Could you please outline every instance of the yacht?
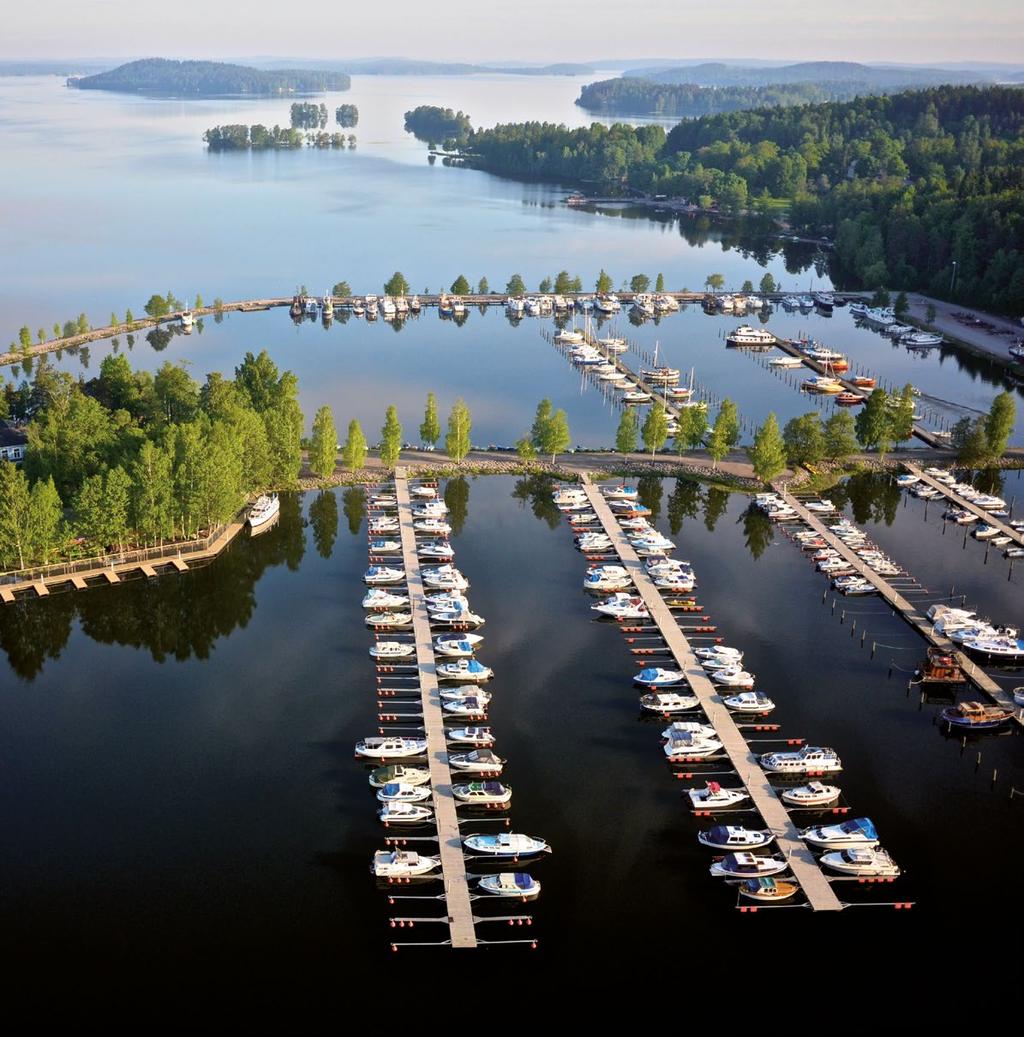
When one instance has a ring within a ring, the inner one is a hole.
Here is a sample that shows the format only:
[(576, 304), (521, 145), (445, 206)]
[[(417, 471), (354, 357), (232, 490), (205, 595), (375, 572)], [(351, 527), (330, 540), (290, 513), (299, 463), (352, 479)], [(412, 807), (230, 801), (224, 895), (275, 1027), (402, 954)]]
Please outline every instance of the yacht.
[(405, 574), (402, 570), (381, 566), (371, 565), (364, 575), (364, 582), (369, 585), (380, 585), (397, 584), (405, 581)]
[(422, 785), (416, 785), (406, 782), (395, 782), (386, 784), (378, 790), (376, 797), (379, 802), (400, 802), (421, 803), (431, 798), (433, 794), (429, 787)]
[(729, 877), (746, 879), (770, 876), (785, 871), (788, 867), (788, 862), (769, 857), (740, 852), (726, 855), (723, 859), (711, 865), (710, 872), (714, 877)]
[(445, 560), (453, 558), (455, 553), (454, 548), (448, 543), (441, 541), (427, 542), (429, 541), (422, 541), (417, 544), (417, 553), (419, 557), (425, 560)]
[(381, 315), (384, 320), (392, 320), (396, 318), (397, 314), (397, 307), (395, 301), (389, 296), (386, 295), (381, 299), (380, 306)]
[(694, 732), (687, 731), (677, 733), (667, 739), (664, 745), (665, 756), (672, 762), (681, 762), (709, 757), (719, 752), (723, 747), (722, 743), (716, 739)]
[(450, 565), (446, 565), (434, 569), (422, 570), (422, 576), (424, 585), (429, 588), (439, 590), (466, 590), (469, 586), (469, 582), (458, 569)]
[(781, 774), (802, 774), (833, 773), (842, 770), (841, 760), (833, 749), (806, 745), (795, 751), (778, 751), (762, 754), (759, 759), (762, 768), (772, 773)]
[(649, 613), (646, 605), (641, 597), (622, 592), (618, 592), (606, 600), (591, 606), (592, 610), (617, 619), (644, 619), (648, 617)]
[(506, 805), (510, 803), (512, 796), (511, 788), (496, 781), (485, 781), (465, 784), (457, 784), (452, 786), (452, 795), (460, 804), (492, 807)]
[(718, 782), (710, 781), (701, 789), (696, 788), (688, 790), (687, 794), (694, 809), (702, 811), (709, 811), (730, 808), (750, 798), (744, 789), (723, 788)]
[(650, 394), (638, 389), (630, 390), (623, 393), (621, 398), (622, 402), (629, 404), (649, 402), (652, 398)]
[(862, 316), (869, 324), (880, 329), (887, 328), (896, 322), (895, 314), (892, 308), (869, 308), (864, 311)]
[(407, 738), (392, 736), (377, 736), (366, 738), (355, 744), (356, 755), (375, 759), (402, 758), (422, 755), (426, 752), (427, 742), (425, 738)]
[(416, 649), (414, 644), (391, 641), (379, 642), (369, 649), (370, 656), (377, 659), (390, 660), (408, 658), (415, 654)]
[(440, 867), (440, 857), (422, 856), (413, 851), (395, 849), (376, 851), (370, 868), (375, 876), (390, 879), (402, 880), (425, 875)]
[(406, 628), (412, 626), (412, 615), (408, 612), (375, 612), (368, 614), (365, 618), (365, 623), (372, 628), (386, 630)]
[(843, 873), (865, 877), (899, 877), (900, 869), (886, 851), (877, 846), (870, 848), (855, 847), (822, 855), (821, 864)]
[(191, 311), (185, 310), (180, 315), (180, 326), (187, 331), (193, 327), (194, 319), (193, 315)]
[(776, 337), (765, 328), (754, 328), (748, 325), (741, 325), (725, 338), (727, 346), (738, 348), (768, 349), (776, 344)]
[(392, 824), (416, 824), (428, 822), (433, 819), (434, 815), (431, 808), (419, 804), (407, 802), (386, 802), (378, 812), (378, 817), (386, 827)]
[(486, 747), (493, 746), (495, 737), (489, 728), (477, 726), (468, 726), (464, 727), (446, 729), (445, 734), (447, 741), (451, 744), (473, 745), (479, 747)]
[(731, 661), (738, 666), (742, 661), (744, 653), (738, 649), (722, 645), (715, 645), (707, 647), (694, 649), (694, 655), (702, 661), (711, 660), (718, 662)]
[(479, 889), (493, 896), (526, 900), (535, 899), (541, 893), (541, 884), (526, 872), (506, 872), (480, 878), (478, 885)]
[(660, 688), (674, 686), (685, 681), (685, 672), (677, 670), (672, 670), (660, 667), (652, 667), (643, 669), (633, 677), (634, 683), (647, 688)]
[(504, 764), (504, 760), (496, 755), (492, 750), (486, 749), (475, 749), (466, 753), (448, 753), (448, 761), (451, 768), (458, 771), (496, 775), (500, 774)]
[(699, 701), (696, 695), (679, 693), (671, 692), (655, 692), (644, 694), (640, 699), (641, 707), (647, 711), (665, 715), (670, 715), (676, 713), (690, 712), (698, 707)]
[(419, 313), (422, 307), (421, 301), (417, 295), (414, 295), (409, 301), (409, 310), (414, 313)]
[(746, 850), (767, 846), (775, 837), (770, 831), (752, 830), (739, 826), (716, 826), (698, 834), (698, 841), (706, 847), (718, 850)]
[(602, 313), (609, 314), (613, 314), (620, 311), (621, 307), (621, 302), (615, 294), (608, 294), (606, 295), (596, 295), (594, 305), (596, 310)]
[(631, 586), (633, 581), (627, 570), (620, 566), (611, 565), (588, 568), (583, 584), (585, 590), (602, 592), (613, 591), (621, 591)]
[(438, 639), (434, 640), (434, 650), (435, 654), (452, 658), (469, 658), (474, 654), (475, 646), (469, 641), (463, 638), (457, 639)]
[(601, 487), (601, 494), (608, 500), (622, 500), (633, 501), (638, 498), (638, 490), (625, 484), (620, 484), (610, 487)]
[(246, 520), (251, 530), (253, 531), (267, 525), (279, 514), (280, 506), (280, 500), (276, 493), (260, 495), (251, 506)]
[(844, 388), (841, 382), (834, 378), (827, 376), (813, 376), (804, 380), (801, 384), (801, 388), (806, 391), (816, 393), (830, 395), (838, 394), (843, 392)]
[(754, 675), (736, 666), (715, 670), (710, 673), (711, 680), (726, 687), (752, 688), (755, 680)]
[(451, 525), (439, 518), (429, 518), (415, 521), (413, 525), (416, 532), (431, 534), (439, 536), (448, 536), (451, 532)]
[(939, 346), (944, 342), (943, 335), (926, 332), (915, 331), (901, 337), (900, 342), (910, 349), (931, 349)]
[(508, 316), (515, 318), (520, 318), (524, 316), (525, 310), (525, 302), (523, 298), (510, 296), (506, 299), (505, 306)]
[(856, 847), (875, 847), (879, 841), (875, 827), (869, 818), (858, 818), (845, 821), (839, 824), (811, 827), (800, 832), (800, 837), (815, 849), (842, 849)]
[(368, 545), (370, 555), (391, 554), (398, 553), (403, 549), (400, 541), (384, 539), (372, 539)]
[(409, 598), (405, 595), (394, 594), (384, 590), (374, 588), (369, 590), (362, 600), (361, 604), (364, 609), (394, 609), (409, 605)]
[(1024, 660), (1024, 639), (1008, 636), (979, 636), (965, 638), (962, 642), (964, 649), (986, 656), (993, 661), (1006, 662), (1018, 662)]
[(805, 785), (783, 790), (780, 794), (782, 801), (791, 806), (808, 808), (828, 806), (838, 801), (841, 791), (838, 787), (824, 784), (819, 781), (813, 781)]
[(444, 680), (467, 681), (473, 683), (482, 683), (492, 679), (494, 675), (493, 670), (474, 659), (459, 658), (455, 661), (438, 664), (436, 670), (439, 679)]
[(640, 317), (644, 319), (654, 317), (656, 313), (653, 297), (645, 292), (635, 295), (632, 303), (633, 309)]
[(723, 703), (733, 712), (744, 713), (766, 714), (775, 709), (775, 703), (765, 694), (761, 692), (746, 691), (723, 699)]
[(509, 832), (501, 832), (496, 834), (476, 834), (465, 837), (463, 843), (466, 849), (488, 857), (517, 858), (528, 856), (534, 856), (541, 853), (550, 853), (552, 848), (542, 839), (519, 833)]
[(453, 715), (470, 719), (486, 719), (488, 699), (481, 693), (479, 698), (473, 695), (465, 695), (453, 700), (443, 699), (442, 704), (442, 710)]

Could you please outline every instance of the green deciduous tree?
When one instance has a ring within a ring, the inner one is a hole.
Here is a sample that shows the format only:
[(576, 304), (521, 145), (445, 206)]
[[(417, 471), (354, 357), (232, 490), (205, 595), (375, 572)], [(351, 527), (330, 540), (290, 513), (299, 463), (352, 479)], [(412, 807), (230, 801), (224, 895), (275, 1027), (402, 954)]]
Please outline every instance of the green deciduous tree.
[(649, 410), (643, 423), (641, 433), (645, 447), (650, 451), (653, 457), (656, 452), (664, 446), (668, 435), (668, 422), (666, 414), (663, 408), (653, 405)]
[(385, 422), (381, 431), (380, 456), (381, 462), (388, 467), (394, 467), (399, 457), (402, 445), (402, 427), (399, 421), (396, 408), (392, 404), (387, 408)]
[(646, 275), (641, 273), (633, 275), (630, 281), (630, 290), (635, 293), (643, 293), (647, 292), (650, 286), (650, 278)]
[(131, 517), (134, 526), (146, 541), (155, 543), (174, 536), (174, 490), (172, 453), (165, 448), (147, 439), (141, 446), (131, 468), (132, 484)]
[(681, 454), (686, 449), (695, 449), (701, 445), (707, 430), (707, 414), (703, 407), (694, 406), (681, 408), (678, 423), (679, 431), (675, 437), (675, 445), (677, 452)]
[(549, 294), (552, 290), (552, 282), (551, 278), (546, 276), (541, 281), (538, 288), (538, 291), (543, 294)]
[(661, 293), (665, 291), (665, 279), (663, 273), (659, 272), (656, 277), (655, 290), (656, 292)]
[(318, 409), (314, 418), (309, 453), (309, 467), (312, 472), (323, 479), (333, 475), (336, 463), (338, 440), (336, 427), (330, 407), (325, 405)]
[(29, 486), (24, 472), (6, 460), (0, 462), (0, 563), (6, 568), (24, 569), (31, 558), (32, 541), (31, 532), (31, 500)]
[(889, 395), (884, 389), (876, 388), (871, 394), (855, 419), (855, 431), (858, 442), (866, 449), (876, 449), (883, 457), (890, 447), (891, 414)]
[(441, 428), (438, 415), (436, 396), (433, 392), (428, 392), (425, 410), (424, 419), (419, 428), (419, 433), (421, 442), (428, 445), (435, 446), (441, 435)]
[(332, 291), (332, 296), (337, 297), (346, 298), (351, 297), (352, 293), (351, 289), (347, 281), (342, 280), (334, 284)]
[(788, 463), (795, 466), (818, 463), (825, 455), (825, 438), (820, 415), (815, 411), (792, 419), (786, 423), (782, 434)]
[(777, 287), (773, 275), (769, 272), (764, 274), (760, 281), (759, 286), (760, 292), (763, 294), (770, 294), (777, 291)]
[(915, 399), (912, 385), (908, 382), (903, 388), (900, 394), (891, 398), (890, 403), (891, 408), (890, 437), (891, 441), (898, 443), (910, 439), (913, 433), (913, 417), (915, 409)]
[(1016, 403), (1012, 394), (1005, 391), (994, 397), (988, 414), (985, 419), (985, 432), (990, 456), (996, 458), (1001, 457), (1006, 450), (1011, 435), (1014, 429), (1016, 417)]
[(537, 455), (537, 451), (532, 441), (529, 436), (522, 436), (515, 444), (516, 451), (519, 457), (525, 462), (533, 461)]
[(453, 294), (460, 295), (466, 295), (470, 293), (470, 286), (468, 281), (465, 276), (460, 274), (452, 283), (450, 290)]
[(633, 407), (626, 407), (621, 416), (616, 435), (616, 450), (624, 454), (633, 452), (637, 449), (639, 424), (637, 409)]
[(554, 463), (555, 455), (567, 449), (571, 443), (570, 431), (566, 414), (563, 409), (557, 409), (543, 422), (538, 448), (539, 452), (546, 455), (550, 453), (552, 465)]
[(713, 273), (708, 275), (705, 282), (705, 286), (713, 291), (717, 291), (724, 287), (725, 281), (724, 275), (720, 273)]
[(958, 458), (963, 464), (971, 466), (980, 465), (990, 458), (989, 444), (985, 429), (985, 420), (981, 418), (972, 421), (968, 419), (961, 419), (967, 422), (966, 428), (958, 431)]
[[(384, 294), (392, 296), (400, 296), (409, 294), (410, 290), (409, 284), (404, 276), (401, 272), (396, 271), (384, 285)], [(346, 291), (346, 295), (351, 294)]]
[(28, 326), (22, 326), (19, 331), (19, 344), (23, 350), (28, 350), (32, 344), (32, 339), (31, 332)]
[(730, 398), (726, 398), (721, 401), (718, 415), (716, 417), (715, 428), (721, 425), (728, 449), (735, 447), (739, 443), (741, 432), (738, 412), (735, 404)]
[(342, 449), (342, 458), (344, 464), (353, 474), (362, 468), (365, 461), (367, 450), (367, 443), (358, 420), (354, 419), (349, 422), (347, 437)]
[(561, 270), (556, 276), (554, 284), (554, 293), (563, 295), (573, 291), (571, 274), (565, 270)]
[(857, 448), (854, 417), (847, 411), (843, 410), (835, 412), (824, 424), (824, 456), (830, 460), (841, 461), (846, 459), (856, 452)]
[(490, 291), (488, 279), (484, 276), (479, 279), (477, 290), (477, 294), (482, 295), (488, 295)]
[(514, 273), (506, 284), (506, 294), (512, 296), (520, 296), (526, 294), (527, 291), (524, 280), (520, 274)]
[(451, 459), (460, 464), (471, 448), (471, 438), (472, 426), (470, 410), (460, 396), (455, 402), (449, 416), (445, 441), (445, 451)]
[(29, 521), (30, 539), (33, 558), (43, 564), (48, 564), (61, 545), (63, 539), (62, 535), (63, 515), (62, 503), (52, 478), (37, 480), (31, 487), (29, 503)]
[(612, 291), (614, 284), (612, 277), (602, 268), (600, 271), (595, 284), (595, 288), (598, 293), (605, 294)]
[(780, 432), (775, 414), (770, 412), (765, 421), (755, 432), (752, 446), (748, 451), (755, 473), (762, 482), (767, 483), (786, 468), (786, 445)]

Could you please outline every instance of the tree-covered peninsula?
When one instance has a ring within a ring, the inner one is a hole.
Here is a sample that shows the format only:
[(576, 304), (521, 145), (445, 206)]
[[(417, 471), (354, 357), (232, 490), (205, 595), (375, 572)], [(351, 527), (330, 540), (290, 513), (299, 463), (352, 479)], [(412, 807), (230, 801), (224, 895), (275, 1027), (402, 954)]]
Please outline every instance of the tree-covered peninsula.
[(595, 125), (578, 129), (541, 122), (502, 125), (469, 133), (458, 147), (464, 163), (505, 175), (585, 185), (607, 194), (662, 194), (737, 212), (784, 202), (792, 228), (834, 240), (833, 276), (849, 287), (916, 289), (1004, 312), (1024, 313), (1024, 90), (1014, 87), (948, 87), (805, 106), (767, 108), (705, 117), (679, 123), (667, 136), (660, 126)]
[(68, 79), (68, 86), (78, 89), (87, 89), (194, 97), (229, 95), (249, 95), (260, 96), (350, 89), (350, 77), (342, 72), (307, 70), (263, 70), (234, 64), (206, 61), (181, 61), (158, 58), (150, 58), (124, 64), (112, 70), (94, 75)]

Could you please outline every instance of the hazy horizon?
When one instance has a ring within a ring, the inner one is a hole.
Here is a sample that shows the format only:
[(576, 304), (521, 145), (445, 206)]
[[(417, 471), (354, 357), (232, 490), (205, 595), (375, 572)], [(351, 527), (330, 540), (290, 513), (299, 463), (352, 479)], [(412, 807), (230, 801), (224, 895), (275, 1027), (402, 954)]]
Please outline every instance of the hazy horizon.
[[(259, 60), (253, 55), (292, 54), (301, 46), (303, 33), (314, 32), (317, 57), (302, 60), (360, 60), (383, 56), (444, 62), (481, 63), (598, 63), (658, 60), (850, 61), (879, 64), (1001, 63), (1024, 66), (1024, 21), (1006, 0), (981, 0), (968, 12), (950, 0), (908, 0), (899, 7), (877, 0), (865, 0), (854, 8), (826, 0), (810, 9), (794, 0), (779, 0), (770, 7), (743, 0), (711, 8), (669, 0), (654, 0), (626, 11), (603, 0), (568, 0), (556, 10), (538, 0), (521, 0), (515, 18), (487, 12), (467, 0), (449, 0), (442, 12), (423, 13), (422, 6), (398, 0), (385, 17), (375, 10), (342, 10), (324, 0), (307, 0), (298, 21), (293, 10), (181, 0), (172, 8), (146, 0), (39, 0), (34, 5), (10, 9), (0, 53), (1, 61), (127, 60), (145, 55), (232, 61)], [(415, 25), (415, 47), (380, 47), (386, 28)], [(674, 34), (685, 40), (678, 58), (663, 59)], [(610, 26), (621, 28), (614, 44), (596, 37)], [(337, 39), (333, 52), (324, 40)]]

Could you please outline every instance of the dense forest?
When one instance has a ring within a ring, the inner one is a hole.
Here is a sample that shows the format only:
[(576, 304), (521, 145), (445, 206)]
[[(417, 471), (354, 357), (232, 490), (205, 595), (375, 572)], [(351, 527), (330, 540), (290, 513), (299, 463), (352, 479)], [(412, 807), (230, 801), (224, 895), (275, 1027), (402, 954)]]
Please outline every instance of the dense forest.
[(640, 78), (625, 77), (596, 82), (583, 87), (576, 104), (590, 111), (639, 116), (659, 115), (692, 118), (707, 115), (765, 107), (798, 105), (848, 99), (862, 95), (883, 92), (879, 88), (860, 82), (843, 82), (795, 83), (761, 86), (734, 86), (708, 87), (691, 84), (660, 83)]
[[(935, 89), (815, 105), (736, 112), (680, 122), (667, 136), (659, 126), (598, 125), (573, 130), (546, 123), (509, 124), (469, 133), (459, 147), (465, 163), (507, 175), (588, 184), (603, 191), (660, 193), (735, 212), (786, 201), (794, 229), (834, 239), (833, 274), (845, 286), (913, 288), (1006, 312), (1024, 313), (1024, 90), (1012, 87), (940, 87)], [(958, 274), (951, 293), (952, 261)]]
[(205, 61), (181, 61), (153, 58), (131, 62), (109, 71), (90, 76), (68, 79), (68, 86), (75, 88), (183, 96), (210, 96), (240, 94), (265, 95), (347, 90), (350, 86), (350, 78), (346, 73), (311, 70), (281, 70), (267, 71), (239, 65)]
[(452, 109), (445, 109), (435, 106), (424, 105), (405, 113), (404, 125), (407, 132), (412, 132), (418, 139), (428, 142), (439, 142), (447, 140), (462, 140), (473, 131), (469, 116), (460, 111), (454, 113)]
[(280, 372), (265, 351), (258, 356), (248, 353), (230, 380), (213, 373), (200, 386), (182, 366), (166, 363), (154, 374), (132, 370), (126, 357), (112, 354), (104, 358), (98, 377), (83, 383), (43, 362), (37, 369), (34, 381), (5, 396), (28, 418), (28, 451), (23, 471), (0, 462), (0, 568), (20, 568), (60, 557), (93, 555), (112, 548), (194, 536), (235, 515), (248, 496), (267, 487), (294, 487), (300, 469), (303, 416), (298, 403), (298, 383), (292, 372)]

